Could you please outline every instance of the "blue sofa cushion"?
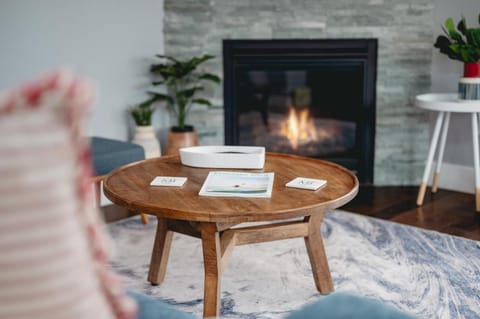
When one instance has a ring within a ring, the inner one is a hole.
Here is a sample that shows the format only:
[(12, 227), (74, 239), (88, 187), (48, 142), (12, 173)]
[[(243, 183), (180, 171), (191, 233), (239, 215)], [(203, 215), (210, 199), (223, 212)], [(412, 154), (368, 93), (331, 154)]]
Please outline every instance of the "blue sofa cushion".
[(291, 313), (286, 319), (348, 319), (352, 318), (359, 319), (414, 319), (414, 316), (404, 313), (393, 307), (377, 300), (345, 293), (333, 293), (323, 297), (317, 301)]
[(104, 175), (121, 166), (129, 163), (144, 159), (145, 157), (144, 149), (140, 146), (132, 143), (116, 140), (98, 137), (92, 137), (91, 140), (92, 157), (94, 169), (97, 175)]
[[(290, 314), (286, 319), (416, 319), (412, 315), (404, 313), (397, 309), (380, 301), (369, 298), (357, 296), (346, 293), (334, 293), (323, 297), (319, 300), (311, 304), (304, 306)], [(193, 315), (177, 310), (173, 307), (143, 294), (128, 290), (128, 294), (136, 300), (139, 310), (138, 319), (161, 319), (165, 318), (172, 319), (196, 319)]]
[(173, 307), (161, 301), (152, 298), (146, 295), (134, 292), (135, 291), (128, 291), (128, 294), (133, 298), (134, 298), (138, 305), (138, 319), (197, 319), (193, 315), (177, 310)]

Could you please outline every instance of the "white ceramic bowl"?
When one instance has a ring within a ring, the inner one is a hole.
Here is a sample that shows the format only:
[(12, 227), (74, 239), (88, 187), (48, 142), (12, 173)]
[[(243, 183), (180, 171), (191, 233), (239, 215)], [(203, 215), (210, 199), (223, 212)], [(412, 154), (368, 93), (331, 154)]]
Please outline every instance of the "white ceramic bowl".
[(181, 148), (179, 151), (182, 164), (193, 167), (210, 168), (251, 169), (259, 169), (263, 168), (265, 160), (265, 147), (237, 146), (197, 146), (193, 147)]

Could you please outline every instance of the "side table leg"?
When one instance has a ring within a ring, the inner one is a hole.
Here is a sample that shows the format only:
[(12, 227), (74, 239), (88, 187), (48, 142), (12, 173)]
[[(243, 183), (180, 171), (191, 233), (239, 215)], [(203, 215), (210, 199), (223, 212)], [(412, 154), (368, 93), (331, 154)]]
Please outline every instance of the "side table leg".
[(423, 203), (424, 197), (427, 185), (428, 178), (430, 174), (434, 155), (437, 147), (439, 135), (442, 124), (444, 117), (445, 112), (439, 112), (436, 122), (433, 135), (431, 142), (427, 159), (427, 161), (419, 191), (416, 203), (420, 207)]
[(477, 113), (472, 113), (472, 135), (474, 159), (475, 179), (475, 193), (476, 211), (480, 213), (480, 176), (479, 153), (479, 149), (478, 126), (478, 117)]
[(148, 215), (141, 213), (140, 214), (141, 220), (144, 225), (148, 224), (149, 223), (149, 219)]
[(324, 213), (307, 216), (305, 220), (308, 224), (308, 236), (304, 238), (313, 273), (314, 278), (317, 290), (321, 293), (324, 294), (332, 292), (334, 288), (326, 255), (321, 234), (320, 228)]
[(450, 116), (450, 112), (446, 112), (446, 113), (442, 129), (442, 133), (440, 141), (440, 146), (435, 172), (433, 177), (432, 188), (432, 193), (436, 193), (438, 188), (438, 180), (439, 176), (445, 148), (447, 135), (449, 127)]
[(221, 255), (220, 236), (215, 224), (205, 223), (201, 229), (201, 234), (203, 251), (205, 276), (204, 287), (204, 305), (203, 314), (204, 318), (209, 317), (218, 317), (220, 312), (220, 287), (221, 265)]
[(162, 218), (157, 218), (158, 221), (156, 234), (152, 253), (150, 267), (148, 277), (148, 281), (153, 285), (159, 285), (163, 280), (165, 276), (168, 260), (172, 239), (173, 232), (168, 230), (167, 225), (167, 220)]

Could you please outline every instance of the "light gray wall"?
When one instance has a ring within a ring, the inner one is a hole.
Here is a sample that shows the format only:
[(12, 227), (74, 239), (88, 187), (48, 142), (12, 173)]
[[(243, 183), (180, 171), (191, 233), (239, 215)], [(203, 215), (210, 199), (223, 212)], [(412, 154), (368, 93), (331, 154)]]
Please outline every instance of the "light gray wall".
[(148, 84), (148, 68), (154, 53), (163, 53), (163, 0), (88, 0), (84, 1), (64, 0), (1, 0), (0, 5), (0, 40), (2, 44), (0, 52), (0, 89), (15, 86), (44, 72), (62, 66), (71, 67), (78, 73), (92, 80), (97, 90), (97, 98), (91, 126), (90, 133), (100, 136), (116, 138), (124, 140), (128, 139), (130, 119), (127, 110), (128, 106), (145, 98), (145, 88)]
[[(96, 135), (124, 139), (128, 138), (129, 117), (126, 113), (127, 106), (144, 98), (144, 89), (148, 82), (146, 73), (152, 54), (163, 52), (163, 0), (87, 0), (83, 1), (63, 0), (1, 0), (0, 5), (0, 40), (2, 44), (0, 54), (0, 88), (4, 88), (14, 86), (43, 72), (59, 66), (70, 66), (91, 79), (97, 87), (98, 95), (92, 122), (91, 133)], [(446, 150), (445, 161), (463, 165), (472, 165), (471, 138), (469, 131), (470, 124), (467, 117), (458, 115), (452, 118), (449, 140), (449, 146)], [(433, 25), (435, 37), (440, 33), (440, 25), (449, 15), (456, 20), (463, 14), (472, 23), (476, 21), (480, 8), (480, 0), (435, 0), (434, 21)], [(433, 92), (455, 92), (458, 78), (462, 71), (461, 63), (452, 61), (434, 50), (431, 74)], [(157, 127), (166, 127), (162, 112), (157, 112), (155, 120)]]
[[(444, 161), (450, 163), (469, 166), (473, 165), (472, 139), (470, 119), (469, 115), (453, 114), (450, 123), (449, 134), (446, 147)], [(478, 25), (478, 16), (480, 13), (480, 0), (436, 0), (435, 12), (434, 33), (436, 36), (441, 34), (441, 26), (448, 17), (452, 17), (457, 23), (463, 14), (467, 20), (467, 24), (473, 26)], [(463, 72), (463, 64), (458, 61), (454, 61), (434, 50), (432, 66), (432, 92), (456, 92), (459, 78)], [(436, 114), (431, 114), (431, 126), (433, 131)]]

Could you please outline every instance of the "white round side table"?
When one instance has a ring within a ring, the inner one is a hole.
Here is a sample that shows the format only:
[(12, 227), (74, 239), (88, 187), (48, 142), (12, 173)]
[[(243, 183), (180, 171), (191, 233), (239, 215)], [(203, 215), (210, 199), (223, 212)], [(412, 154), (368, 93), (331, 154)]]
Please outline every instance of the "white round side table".
[(429, 149), (426, 165), (416, 202), (418, 206), (422, 206), (427, 185), (428, 178), (431, 173), (432, 165), (437, 146), (439, 146), (439, 150), (434, 174), (432, 184), (432, 191), (434, 194), (437, 190), (440, 169), (443, 158), (450, 117), (450, 113), (471, 113), (471, 120), (473, 143), (473, 150), (475, 177), (475, 189), (476, 211), (480, 213), (480, 175), (479, 152), (479, 144), (478, 131), (480, 107), (480, 101), (459, 101), (457, 93), (430, 93), (416, 96), (416, 105), (421, 108), (438, 112), (435, 126)]

